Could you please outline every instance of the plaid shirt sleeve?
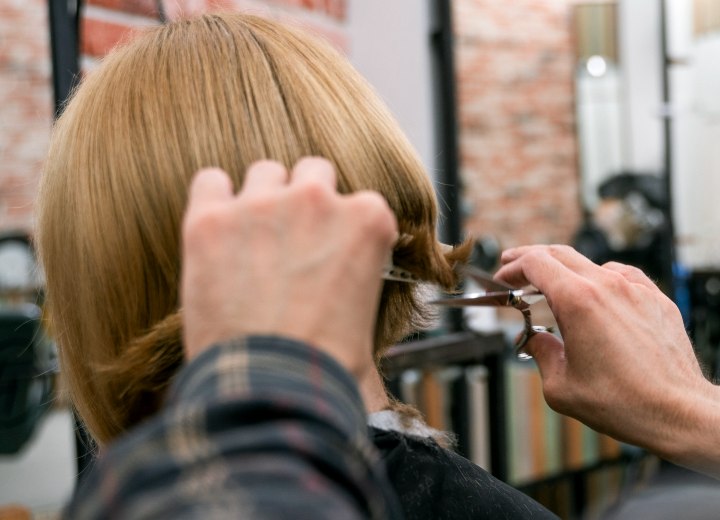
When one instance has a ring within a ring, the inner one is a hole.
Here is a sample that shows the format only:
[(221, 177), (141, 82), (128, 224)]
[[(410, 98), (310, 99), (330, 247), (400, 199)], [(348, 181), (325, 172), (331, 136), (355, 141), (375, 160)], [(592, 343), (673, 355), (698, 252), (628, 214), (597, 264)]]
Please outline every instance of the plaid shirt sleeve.
[(175, 380), (163, 411), (107, 448), (64, 512), (67, 519), (216, 518), (285, 518), (304, 519), (401, 518), (400, 508), (385, 475), (383, 463), (368, 440), (363, 405), (353, 378), (329, 356), (305, 344), (277, 337), (255, 336), (213, 346), (184, 368)]

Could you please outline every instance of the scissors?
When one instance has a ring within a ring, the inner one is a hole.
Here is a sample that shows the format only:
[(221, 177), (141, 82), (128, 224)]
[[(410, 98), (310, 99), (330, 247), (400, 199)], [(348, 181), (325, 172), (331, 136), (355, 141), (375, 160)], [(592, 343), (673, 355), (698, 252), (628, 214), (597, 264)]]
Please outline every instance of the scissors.
[[(528, 341), (535, 334), (545, 332), (553, 332), (552, 328), (532, 324), (530, 306), (544, 298), (543, 294), (535, 289), (518, 289), (497, 280), (493, 279), (492, 275), (472, 266), (465, 266), (463, 272), (469, 278), (485, 289), (485, 293), (474, 295), (463, 295), (458, 297), (439, 299), (431, 303), (453, 307), (480, 306), (503, 307), (513, 307), (522, 313), (524, 321), (523, 331), (515, 344), (515, 353), (519, 359), (531, 359), (525, 348)], [(390, 264), (383, 271), (383, 278), (387, 280), (406, 282), (421, 282), (421, 280), (410, 272)]]

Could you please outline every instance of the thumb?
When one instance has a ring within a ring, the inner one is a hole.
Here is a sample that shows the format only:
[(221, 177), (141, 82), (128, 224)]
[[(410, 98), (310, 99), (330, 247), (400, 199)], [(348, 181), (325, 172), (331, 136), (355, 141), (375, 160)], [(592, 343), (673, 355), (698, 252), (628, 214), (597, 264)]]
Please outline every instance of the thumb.
[(525, 350), (534, 358), (539, 369), (544, 383), (551, 379), (560, 377), (564, 369), (566, 361), (564, 344), (560, 339), (551, 333), (542, 332), (535, 334), (530, 338), (525, 346)]

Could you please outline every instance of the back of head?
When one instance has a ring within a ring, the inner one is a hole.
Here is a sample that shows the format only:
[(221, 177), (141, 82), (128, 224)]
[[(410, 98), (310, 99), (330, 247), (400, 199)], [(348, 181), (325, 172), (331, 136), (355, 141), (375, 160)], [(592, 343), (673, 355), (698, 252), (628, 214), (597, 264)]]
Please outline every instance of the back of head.
[[(375, 189), (384, 195), (397, 216), (400, 231), (413, 239), (402, 240), (395, 253), (395, 262), (430, 280), (452, 287), (456, 280), (450, 264), (464, 251), (444, 256), (435, 240), (436, 206), (432, 188), (414, 151), (377, 97), (346, 61), (330, 47), (297, 30), (264, 19), (237, 14), (215, 14), (154, 28), (112, 52), (82, 83), (67, 106), (54, 131), (39, 198), (38, 244), (47, 279), (47, 308), (60, 349), (61, 362), (73, 402), (95, 438), (104, 443), (158, 409), (169, 381), (182, 362), (178, 285), (180, 269), (180, 226), (191, 176), (201, 167), (218, 166), (228, 171), (238, 189), (247, 166), (262, 158), (277, 160), (289, 167), (306, 154), (324, 156), (336, 166), (340, 192)], [(398, 283), (385, 283), (376, 333), (377, 352), (402, 337), (417, 318), (419, 307), (411, 287)]]

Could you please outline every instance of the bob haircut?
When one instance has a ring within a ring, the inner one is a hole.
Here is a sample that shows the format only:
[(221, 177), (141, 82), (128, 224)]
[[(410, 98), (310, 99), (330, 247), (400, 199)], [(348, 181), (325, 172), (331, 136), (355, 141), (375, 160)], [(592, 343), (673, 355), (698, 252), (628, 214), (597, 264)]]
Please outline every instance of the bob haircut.
[[(293, 28), (261, 18), (239, 14), (211, 14), (150, 29), (109, 54), (80, 84), (55, 126), (39, 194), (37, 242), (46, 277), (48, 324), (58, 342), (61, 364), (71, 399), (93, 438), (102, 445), (158, 410), (170, 381), (183, 362), (178, 286), (181, 267), (180, 232), (189, 183), (196, 170), (213, 165), (227, 170), (238, 190), (248, 165), (260, 159), (274, 159), (289, 168), (304, 155), (324, 156), (335, 165), (340, 193), (366, 189), (381, 192), (396, 215), (401, 236), (394, 253), (394, 262), (424, 279), (452, 289), (458, 281), (452, 265), (467, 258), (470, 243), (445, 253), (436, 239), (437, 206), (433, 189), (417, 155), (387, 110), (359, 74), (329, 45)], [(376, 357), (423, 321), (424, 312), (412, 284), (385, 282), (375, 333)]]

